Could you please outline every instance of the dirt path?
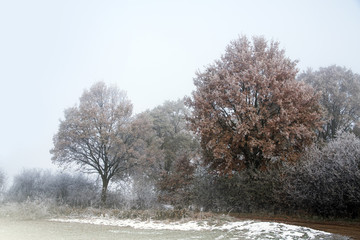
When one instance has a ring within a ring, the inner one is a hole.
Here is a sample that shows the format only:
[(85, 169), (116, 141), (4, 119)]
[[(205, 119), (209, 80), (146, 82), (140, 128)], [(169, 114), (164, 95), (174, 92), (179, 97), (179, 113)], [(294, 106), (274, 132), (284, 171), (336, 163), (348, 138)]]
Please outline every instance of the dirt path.
[(314, 229), (328, 232), (341, 235), (350, 237), (355, 240), (360, 240), (360, 222), (356, 222), (334, 221), (316, 221), (299, 219), (286, 217), (266, 217), (248, 216), (244, 216), (234, 215), (236, 218), (244, 220), (247, 219), (252, 219), (264, 221), (272, 221), (301, 226), (308, 227)]
[(349, 223), (345, 223), (339, 222), (341, 223), (326, 222), (328, 223), (320, 222), (302, 222), (296, 221), (292, 222), (290, 221), (284, 222), (286, 223), (303, 226), (308, 227), (315, 229), (324, 231), (341, 235), (348, 236), (354, 239), (359, 240), (360, 240), (360, 225), (359, 223), (355, 224)]

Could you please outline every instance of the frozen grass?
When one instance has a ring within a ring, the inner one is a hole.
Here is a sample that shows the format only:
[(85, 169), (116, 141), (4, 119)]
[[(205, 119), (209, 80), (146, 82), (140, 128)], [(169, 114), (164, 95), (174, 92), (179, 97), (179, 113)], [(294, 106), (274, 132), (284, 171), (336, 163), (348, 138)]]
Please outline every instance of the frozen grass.
[(67, 206), (58, 206), (52, 201), (27, 201), (23, 203), (8, 203), (0, 205), (0, 217), (8, 217), (16, 219), (46, 219), (55, 222), (82, 223), (120, 227), (130, 227), (134, 229), (153, 230), (186, 231), (223, 231), (226, 237), (230, 232), (232, 236), (239, 236), (235, 239), (346, 239), (348, 238), (332, 235), (329, 233), (315, 230), (308, 228), (273, 222), (249, 221), (239, 221), (227, 215), (219, 215), (210, 213), (192, 212), (184, 210), (150, 210), (138, 211), (132, 210), (124, 211), (116, 209), (80, 208), (74, 208)]
[(52, 205), (50, 202), (46, 201), (26, 201), (22, 203), (17, 203), (13, 202), (2, 204), (0, 208), (0, 216), (3, 217), (10, 217), (16, 219), (22, 219), (26, 220), (29, 219), (38, 219), (50, 217), (50, 209)]
[(28, 200), (24, 202), (12, 202), (0, 203), (0, 217), (7, 217), (15, 219), (28, 220), (44, 219), (49, 218), (65, 216), (79, 215), (78, 213), (84, 210), (78, 209), (70, 207), (66, 205), (59, 205), (54, 201), (50, 199), (40, 199), (36, 200)]
[(0, 217), (9, 217), (17, 219), (39, 219), (59, 217), (97, 217), (104, 216), (122, 219), (139, 219), (145, 221), (150, 219), (161, 220), (170, 220), (193, 219), (201, 219), (206, 218), (208, 219), (217, 216), (211, 213), (202, 213), (184, 210), (165, 210), (161, 209), (143, 210), (126, 210), (102, 208), (98, 208), (86, 207), (88, 208), (73, 207), (66, 205), (59, 205), (51, 199), (40, 199), (38, 200), (30, 200), (20, 203), (14, 202), (0, 203)]

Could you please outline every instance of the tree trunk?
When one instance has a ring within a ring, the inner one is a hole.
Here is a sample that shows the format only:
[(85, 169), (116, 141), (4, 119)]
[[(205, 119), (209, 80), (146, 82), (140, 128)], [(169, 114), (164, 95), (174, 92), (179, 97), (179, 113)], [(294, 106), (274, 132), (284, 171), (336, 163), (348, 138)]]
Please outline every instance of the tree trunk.
[(109, 182), (109, 179), (105, 178), (107, 177), (102, 177), (102, 181), (103, 187), (102, 185), (101, 201), (101, 205), (103, 208), (106, 204), (107, 196), (107, 190)]

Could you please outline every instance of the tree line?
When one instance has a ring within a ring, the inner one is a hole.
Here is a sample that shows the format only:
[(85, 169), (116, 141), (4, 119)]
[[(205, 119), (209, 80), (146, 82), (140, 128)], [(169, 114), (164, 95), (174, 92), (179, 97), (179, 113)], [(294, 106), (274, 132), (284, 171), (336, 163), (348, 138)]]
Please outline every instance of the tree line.
[[(50, 186), (44, 183), (35, 184), (40, 188), (25, 187), (20, 184), (22, 176), (26, 178), (25, 172), (16, 178), (9, 192), (19, 200), (31, 195), (29, 191), (56, 196), (68, 203), (76, 204), (78, 193), (85, 199), (81, 204), (115, 205), (121, 207), (128, 206), (139, 209), (150, 208), (165, 204), (178, 208), (191, 208), (212, 211), (296, 213), (314, 214), (327, 217), (334, 216), (357, 217), (360, 212), (360, 76), (345, 68), (334, 65), (316, 70), (311, 69), (298, 75), (297, 62), (289, 59), (276, 41), (268, 41), (262, 37), (249, 38), (242, 36), (229, 44), (221, 58), (197, 73), (194, 82), (196, 89), (191, 96), (175, 101), (167, 101), (163, 105), (136, 115), (132, 115), (132, 105), (125, 92), (101, 82), (96, 83), (80, 97), (78, 105), (65, 110), (64, 119), (60, 121), (59, 130), (53, 137), (54, 147), (50, 150), (53, 163), (66, 167), (71, 167), (98, 177), (97, 184), (90, 184), (81, 177), (74, 189), (82, 189), (70, 194), (71, 189), (67, 189), (67, 198), (57, 192), (61, 187), (53, 187), (57, 191), (43, 190)], [(59, 175), (48, 178), (62, 179), (65, 190), (76, 177)], [(40, 179), (47, 178), (40, 174), (34, 178)], [(87, 189), (91, 194), (81, 195)]]

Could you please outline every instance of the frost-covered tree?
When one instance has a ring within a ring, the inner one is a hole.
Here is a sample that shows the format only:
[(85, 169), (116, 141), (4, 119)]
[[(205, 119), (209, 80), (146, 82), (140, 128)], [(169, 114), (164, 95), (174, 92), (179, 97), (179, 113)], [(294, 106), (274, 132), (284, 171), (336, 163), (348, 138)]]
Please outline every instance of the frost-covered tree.
[(153, 120), (153, 128), (155, 132), (161, 143), (160, 148), (164, 154), (164, 162), (162, 163), (162, 167), (165, 171), (169, 171), (172, 169), (175, 159), (179, 157), (179, 155), (184, 154), (187, 152), (193, 151), (197, 148), (196, 140), (189, 130), (187, 126), (186, 117), (189, 113), (189, 109), (185, 107), (183, 100), (180, 99), (176, 101), (166, 101), (164, 104), (157, 107), (150, 111), (149, 113)]
[(197, 140), (194, 135), (190, 132), (187, 126), (186, 117), (189, 113), (189, 109), (184, 106), (184, 100), (179, 100), (175, 101), (167, 101), (162, 105), (157, 107), (149, 112), (150, 115), (153, 120), (153, 128), (160, 143), (159, 149), (162, 153), (162, 157), (158, 162), (158, 170), (157, 185), (159, 190), (159, 201), (183, 207), (188, 205), (190, 203), (191, 195), (191, 186), (195, 167), (194, 165), (198, 160), (198, 151), (199, 145)]
[(6, 177), (4, 172), (0, 169), (0, 196), (5, 187)]
[(319, 132), (319, 136), (325, 140), (327, 140), (336, 136), (338, 130), (345, 131), (351, 131), (357, 122), (360, 121), (360, 75), (355, 73), (348, 69), (334, 65), (325, 68), (321, 68), (317, 71), (312, 71), (311, 69), (299, 75), (298, 79), (306, 82), (310, 84), (318, 91), (322, 94), (320, 101), (325, 111), (323, 130)]
[[(124, 183), (129, 190), (125, 197), (128, 207), (139, 209), (145, 209), (153, 207), (157, 202), (157, 193), (155, 185), (160, 173), (159, 172), (159, 165), (163, 158), (163, 152), (161, 149), (161, 141), (153, 128), (153, 120), (148, 110), (144, 112), (136, 115), (132, 123), (132, 125), (134, 136), (143, 140), (142, 149), (138, 149), (138, 162), (142, 163), (131, 169), (127, 178)], [(119, 179), (117, 175), (115, 179)]]
[(192, 128), (201, 138), (201, 144), (206, 162), (221, 172), (226, 173), (252, 166), (256, 168), (265, 166), (270, 159), (279, 159), (283, 160), (296, 159), (303, 148), (312, 142), (321, 117), (320, 109), (317, 96), (309, 85), (294, 80), (297, 73), (296, 63), (285, 56), (284, 50), (279, 50), (279, 43), (274, 41), (268, 42), (262, 37), (254, 37), (252, 42), (247, 37), (243, 36), (228, 45), (225, 54), (202, 72), (198, 72), (194, 82), (196, 89), (187, 103), (193, 110), (193, 115), (190, 119)]
[(97, 82), (89, 90), (85, 90), (80, 99), (79, 105), (65, 110), (65, 119), (61, 120), (58, 132), (53, 139), (54, 147), (51, 151), (53, 162), (60, 165), (68, 165), (72, 166), (77, 165), (82, 172), (98, 174), (102, 181), (101, 203), (105, 205), (107, 194), (107, 190), (110, 182), (114, 176), (119, 177), (137, 164), (139, 153), (143, 148), (143, 141), (137, 137), (140, 130), (132, 125), (132, 105), (125, 93), (120, 91), (115, 87), (108, 87), (102, 82)]

